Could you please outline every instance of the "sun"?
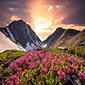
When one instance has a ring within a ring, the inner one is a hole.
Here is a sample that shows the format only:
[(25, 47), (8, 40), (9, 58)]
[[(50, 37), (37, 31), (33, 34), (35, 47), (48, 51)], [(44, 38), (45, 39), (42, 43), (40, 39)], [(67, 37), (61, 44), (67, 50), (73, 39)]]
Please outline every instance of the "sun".
[(45, 29), (47, 28), (51, 25), (51, 21), (45, 18), (39, 18), (41, 19), (36, 19), (34, 22), (34, 27), (36, 32), (41, 32)]

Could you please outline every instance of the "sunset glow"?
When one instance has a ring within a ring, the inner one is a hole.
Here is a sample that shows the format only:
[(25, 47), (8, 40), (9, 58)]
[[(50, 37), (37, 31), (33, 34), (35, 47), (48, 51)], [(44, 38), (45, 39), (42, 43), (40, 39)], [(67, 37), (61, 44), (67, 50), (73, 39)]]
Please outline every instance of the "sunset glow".
[(10, 19), (11, 21), (18, 20), (20, 19), (18, 18), (20, 17), (16, 16), (13, 15)]
[(45, 18), (40, 18), (42, 19), (37, 20), (39, 19), (35, 20), (34, 24), (35, 30), (35, 31), (40, 32), (42, 32), (45, 28), (49, 28), (49, 26), (53, 23)]
[[(85, 14), (83, 10), (84, 6), (83, 8), (83, 2), (80, 0), (78, 0), (76, 3), (76, 0), (36, 0), (38, 1), (34, 0), (19, 0), (21, 1), (17, 0), (9, 0), (9, 2), (5, 1), (2, 0), (0, 3), (0, 11), (1, 9), (0, 16), (0, 27), (5, 26), (11, 22), (15, 20), (17, 20), (21, 19), (25, 21), (27, 23), (31, 25), (31, 27), (41, 39), (42, 41), (56, 30), (56, 28), (61, 27), (65, 28), (66, 29), (70, 28), (79, 30), (83, 30), (85, 27), (85, 21), (84, 14)], [(2, 14), (7, 14), (5, 15)], [(2, 10), (3, 9), (5, 10)]]

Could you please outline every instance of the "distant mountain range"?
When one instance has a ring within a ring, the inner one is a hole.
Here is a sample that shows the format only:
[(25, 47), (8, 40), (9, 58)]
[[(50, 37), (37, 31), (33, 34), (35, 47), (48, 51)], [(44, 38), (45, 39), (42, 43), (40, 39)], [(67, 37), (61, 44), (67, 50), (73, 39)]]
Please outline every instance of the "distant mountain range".
[(37, 48), (44, 46), (42, 45), (47, 45), (47, 47), (50, 47), (55, 48), (59, 46), (68, 47), (68, 46), (81, 45), (85, 45), (85, 30), (81, 31), (76, 30), (72, 29), (64, 29), (60, 27), (56, 29), (54, 33), (49, 36), (48, 37), (45, 41), (42, 42), (36, 34), (31, 28), (30, 25), (26, 24), (23, 20), (16, 20), (18, 21), (14, 21), (7, 26), (3, 28), (0, 28), (0, 52), (6, 50), (10, 49), (27, 50), (33, 50)]
[[(17, 20), (19, 21), (14, 21), (7, 26), (8, 27), (0, 28), (0, 30), (4, 35), (10, 39), (10, 42), (12, 42), (16, 44), (16, 45), (25, 49), (26, 50), (33, 50), (37, 48), (38, 47), (42, 46), (42, 42), (41, 41), (34, 31), (31, 29), (30, 25), (26, 24), (23, 20)], [(0, 40), (0, 45), (2, 45), (3, 46), (1, 42)]]
[[(81, 31), (76, 30), (72, 29), (64, 29), (60, 27), (58, 28), (57, 28), (55, 32), (46, 39), (46, 40), (42, 43), (47, 44), (48, 48), (49, 47), (55, 48), (60, 46), (62, 47), (66, 47), (73, 46), (85, 45), (85, 30)], [(50, 41), (51, 41), (51, 42), (50, 43)]]

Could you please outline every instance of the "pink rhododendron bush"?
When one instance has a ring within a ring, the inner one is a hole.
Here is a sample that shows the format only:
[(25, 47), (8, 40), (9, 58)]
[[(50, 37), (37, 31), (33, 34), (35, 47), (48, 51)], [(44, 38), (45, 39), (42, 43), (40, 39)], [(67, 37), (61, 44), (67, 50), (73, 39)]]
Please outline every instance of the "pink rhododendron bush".
[(51, 51), (47, 51), (44, 49), (41, 50), (29, 51), (24, 55), (20, 57), (11, 63), (9, 67), (8, 68), (10, 73), (7, 78), (3, 81), (2, 85), (65, 85), (65, 83), (69, 80), (69, 76), (75, 75), (80, 81), (81, 82), (83, 82), (85, 80), (84, 76), (85, 78), (85, 60), (81, 58), (74, 57), (61, 54), (58, 54)]

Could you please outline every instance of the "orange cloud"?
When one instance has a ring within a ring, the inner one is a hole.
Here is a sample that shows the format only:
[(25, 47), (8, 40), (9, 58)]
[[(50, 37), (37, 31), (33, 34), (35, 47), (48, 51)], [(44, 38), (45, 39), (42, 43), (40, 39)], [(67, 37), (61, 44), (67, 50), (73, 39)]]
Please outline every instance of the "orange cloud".
[[(84, 5), (81, 4), (85, 4), (79, 0), (76, 3), (76, 0), (27, 0), (23, 1), (23, 0), (18, 1), (20, 0), (13, 1), (9, 0), (11, 3), (6, 2), (2, 0), (3, 1), (0, 1), (5, 3), (1, 3), (1, 7), (0, 8), (1, 12), (0, 13), (0, 25), (4, 23), (1, 22), (9, 23), (11, 21), (17, 20), (21, 18), (27, 22), (28, 23), (30, 23), (32, 28), (37, 34), (41, 39), (42, 40), (44, 40), (47, 36), (51, 34), (55, 31), (57, 27), (62, 27), (67, 29), (68, 28), (72, 28), (80, 30), (83, 30), (85, 27), (85, 26), (78, 26), (80, 23), (80, 19), (82, 22), (81, 21), (81, 25), (83, 21), (83, 23), (84, 25), (84, 21), (83, 19), (85, 18), (83, 18), (85, 13), (82, 12), (84, 12), (82, 8), (83, 8)], [(73, 24), (73, 20), (75, 22), (75, 19), (78, 23), (74, 23)], [(63, 19), (65, 21), (63, 22), (67, 22), (66, 23), (62, 23)], [(74, 16), (73, 18), (69, 16)], [(6, 5), (4, 4), (9, 3)], [(2, 10), (2, 9), (4, 9), (6, 10)], [(2, 14), (7, 14), (5, 15)], [(69, 20), (69, 24), (68, 22)], [(70, 23), (71, 21), (72, 23)], [(79, 10), (81, 11), (78, 11)], [(76, 19), (75, 18), (76, 16)], [(75, 25), (76, 24), (78, 25)]]
[(48, 11), (50, 11), (54, 8), (53, 7), (51, 4), (48, 9)]
[(39, 37), (42, 41), (46, 39), (48, 36), (49, 35), (51, 34), (50, 31), (48, 32), (44, 32), (38, 33)]
[(14, 15), (10, 17), (11, 22), (12, 21), (21, 19), (18, 17), (18, 16)]

